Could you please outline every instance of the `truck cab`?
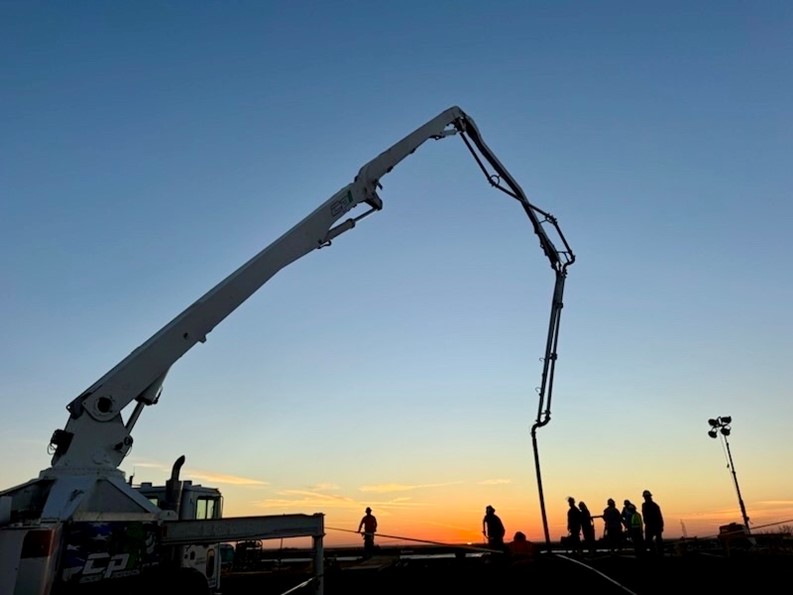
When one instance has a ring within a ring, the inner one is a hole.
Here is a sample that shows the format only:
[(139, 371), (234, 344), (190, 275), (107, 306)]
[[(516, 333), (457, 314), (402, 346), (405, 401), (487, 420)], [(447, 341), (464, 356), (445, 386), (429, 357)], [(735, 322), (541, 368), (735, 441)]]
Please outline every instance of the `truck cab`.
[[(184, 459), (180, 458), (174, 468), (174, 476), (163, 485), (156, 486), (149, 482), (143, 482), (135, 489), (161, 510), (172, 510), (179, 521), (190, 520), (209, 520), (222, 518), (222, 495), (218, 489), (195, 484), (189, 480), (179, 481), (178, 476), (178, 467)], [(177, 561), (180, 568), (195, 571), (204, 576), (210, 589), (217, 589), (219, 585), (221, 566), (220, 543), (176, 545), (170, 553), (172, 561)]]
[[(222, 518), (222, 509), (223, 499), (221, 493), (218, 489), (194, 484), (189, 479), (181, 482), (178, 506), (176, 510), (178, 519), (217, 519)], [(168, 509), (169, 503), (168, 485), (155, 486), (150, 482), (142, 482), (136, 489), (158, 508)]]

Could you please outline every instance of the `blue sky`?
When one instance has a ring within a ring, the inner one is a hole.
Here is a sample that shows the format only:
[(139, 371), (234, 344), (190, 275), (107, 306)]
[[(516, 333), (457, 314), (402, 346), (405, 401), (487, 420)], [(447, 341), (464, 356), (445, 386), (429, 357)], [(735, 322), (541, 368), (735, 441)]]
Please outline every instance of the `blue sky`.
[[(66, 423), (65, 405), (193, 301), (353, 179), (360, 166), (452, 104), (473, 116), (487, 142), (536, 205), (556, 215), (578, 258), (567, 279), (552, 422), (539, 432), (546, 497), (560, 520), (571, 493), (598, 511), (608, 498), (634, 498), (651, 486), (672, 525), (712, 529), (723, 518), (739, 520), (734, 491), (719, 448), (706, 436), (708, 417), (733, 415), (733, 451), (750, 515), (771, 522), (793, 517), (793, 488), (789, 480), (791, 398), (791, 241), (793, 7), (783, 2), (495, 2), (196, 2), (5, 2), (0, 5), (0, 188), (0, 271), (4, 283), (0, 447), (16, 455), (0, 468), (0, 486), (22, 483), (50, 464), (45, 449), (51, 433)], [(485, 504), (494, 503), (508, 525), (536, 536), (539, 520), (529, 429), (534, 419), (553, 277), (521, 208), (486, 183), (460, 140), (453, 138), (426, 145), (382, 179), (385, 208), (333, 243), (283, 270), (173, 367), (160, 403), (145, 412), (134, 433), (136, 444), (121, 468), (141, 480), (162, 481), (174, 458), (187, 454), (186, 472), (224, 489), (227, 509), (243, 514), (326, 511), (329, 525), (355, 525), (369, 503), (388, 526), (409, 532), (446, 508), (458, 511), (447, 520), (477, 530)]]

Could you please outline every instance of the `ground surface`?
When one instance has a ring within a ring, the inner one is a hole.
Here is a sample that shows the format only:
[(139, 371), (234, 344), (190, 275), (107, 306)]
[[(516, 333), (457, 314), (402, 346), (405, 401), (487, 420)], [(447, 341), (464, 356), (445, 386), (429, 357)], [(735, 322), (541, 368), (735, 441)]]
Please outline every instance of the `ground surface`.
[[(586, 590), (603, 595), (633, 593), (637, 595), (713, 592), (730, 593), (780, 593), (793, 591), (793, 557), (789, 554), (759, 553), (726, 556), (700, 553), (640, 559), (627, 555), (611, 555), (603, 553), (575, 560), (564, 555), (544, 554), (529, 562), (513, 563), (488, 559), (455, 558), (404, 561), (384, 556), (346, 565), (329, 565), (325, 572), (324, 595), (357, 595), (381, 593), (401, 593), (413, 595), (468, 594), (478, 595), (523, 592), (579, 595)], [(312, 576), (304, 569), (297, 571), (231, 573), (223, 578), (223, 595), (281, 595)], [(313, 584), (293, 591), (294, 595), (313, 594)]]

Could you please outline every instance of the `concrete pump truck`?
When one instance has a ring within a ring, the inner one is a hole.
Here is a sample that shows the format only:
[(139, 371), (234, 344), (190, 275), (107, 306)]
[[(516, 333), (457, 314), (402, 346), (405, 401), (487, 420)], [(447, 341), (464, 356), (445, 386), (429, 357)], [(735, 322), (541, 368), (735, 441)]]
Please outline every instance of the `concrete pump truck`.
[[(142, 588), (172, 586), (189, 595), (214, 592), (219, 588), (219, 542), (259, 538), (313, 536), (319, 552), (317, 562), (321, 564), (323, 527), (322, 514), (222, 518), (220, 492), (178, 480), (179, 459), (166, 489), (159, 490), (149, 484), (133, 487), (119, 467), (133, 444), (132, 431), (144, 410), (159, 401), (166, 376), (172, 365), (185, 354), (280, 270), (314, 250), (330, 246), (334, 239), (384, 207), (379, 194), (381, 178), (427, 141), (460, 135), (490, 185), (516, 200), (522, 207), (556, 276), (540, 391), (551, 391), (564, 283), (568, 268), (575, 258), (554, 217), (530, 203), (522, 189), (485, 144), (473, 119), (458, 107), (448, 108), (361, 167), (353, 181), (321, 204), (318, 208), (190, 305), (67, 405), (68, 418), (64, 428), (55, 430), (50, 441), (51, 465), (30, 481), (0, 492), (0, 595), (58, 595), (68, 593), (140, 593)], [(322, 593), (321, 572), (315, 584), (315, 592)]]

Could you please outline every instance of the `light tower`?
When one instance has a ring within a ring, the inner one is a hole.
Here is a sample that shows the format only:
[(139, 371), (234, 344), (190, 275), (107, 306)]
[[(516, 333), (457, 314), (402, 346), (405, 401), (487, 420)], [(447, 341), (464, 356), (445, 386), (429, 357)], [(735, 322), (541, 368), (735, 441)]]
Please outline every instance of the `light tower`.
[(713, 419), (709, 419), (708, 422), (711, 427), (707, 434), (711, 437), (715, 439), (720, 436), (725, 446), (728, 459), (728, 465), (732, 474), (747, 535), (751, 533), (749, 525), (749, 518), (747, 514), (740, 490), (728, 440), (727, 439), (731, 432), (730, 425), (732, 421), (731, 416), (723, 416)]

